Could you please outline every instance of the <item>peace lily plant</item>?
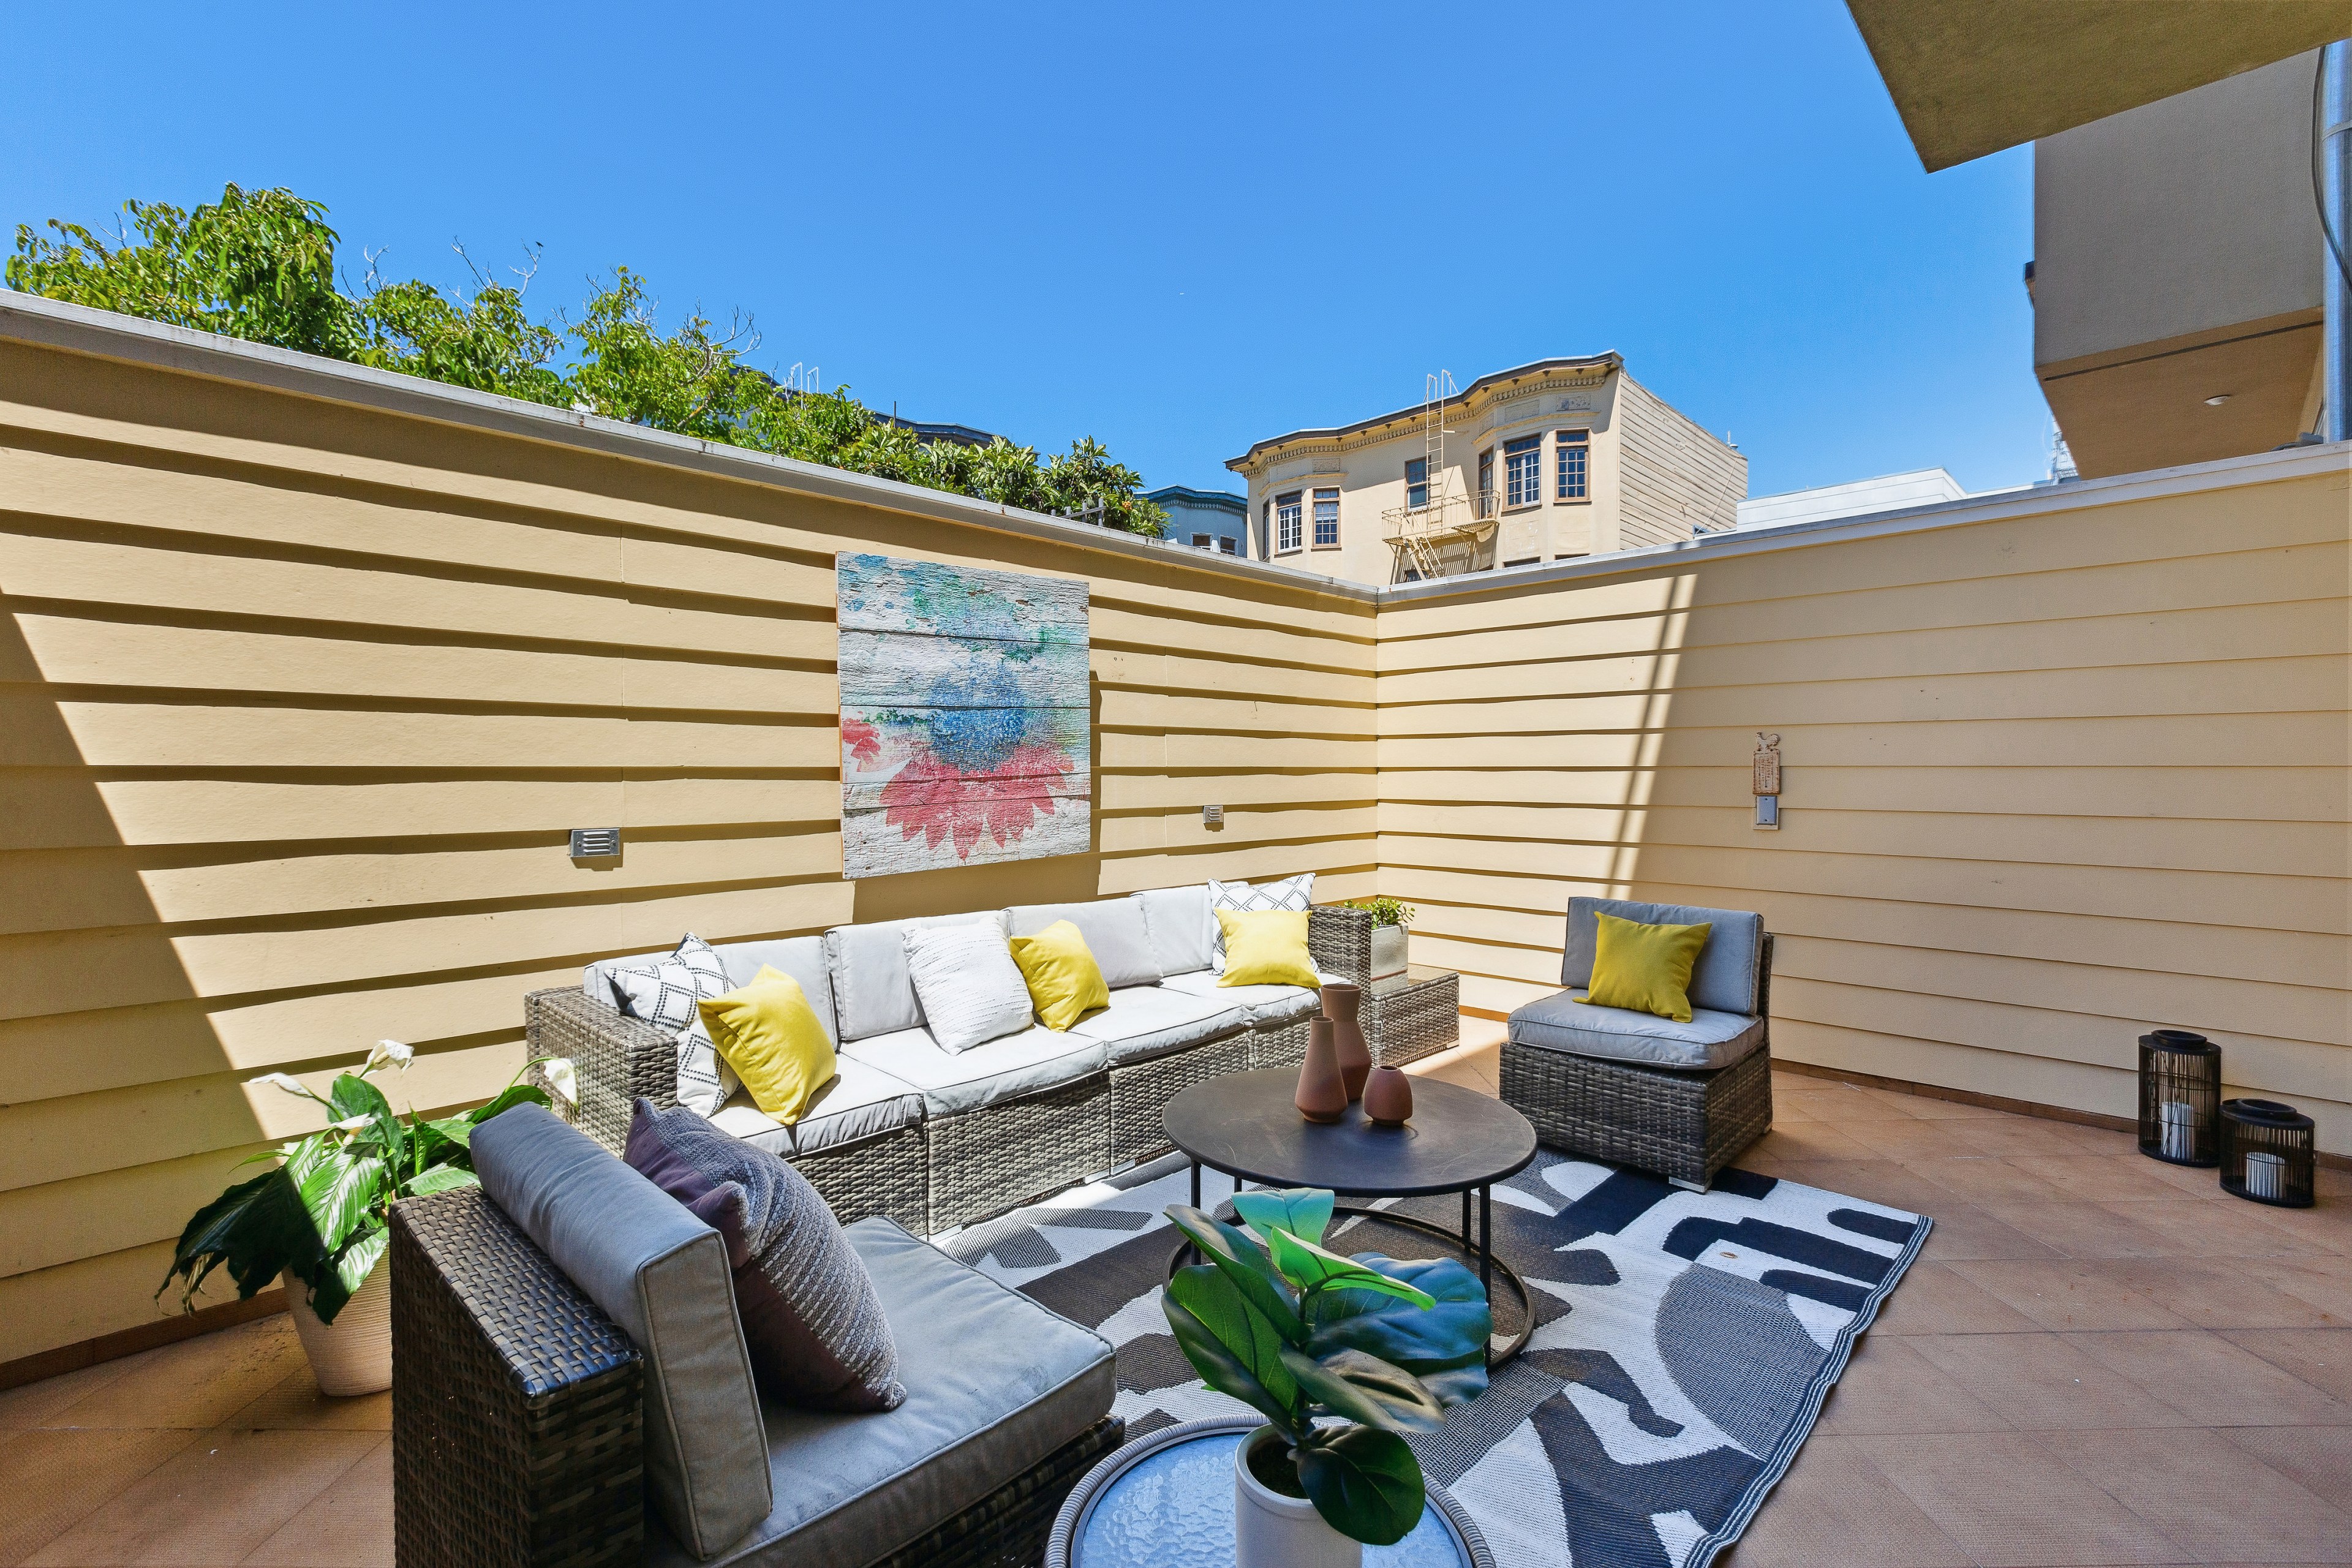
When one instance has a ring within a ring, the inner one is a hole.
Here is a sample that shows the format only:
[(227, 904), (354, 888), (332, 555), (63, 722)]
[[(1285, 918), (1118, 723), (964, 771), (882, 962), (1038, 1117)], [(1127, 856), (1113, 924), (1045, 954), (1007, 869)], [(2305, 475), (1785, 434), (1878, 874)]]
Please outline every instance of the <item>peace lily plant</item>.
[[(308, 1306), (322, 1324), (331, 1324), (373, 1272), (389, 1246), (389, 1215), (395, 1201), (475, 1184), (468, 1144), (474, 1128), (520, 1102), (551, 1103), (546, 1091), (518, 1078), (486, 1105), (455, 1117), (435, 1120), (398, 1116), (371, 1078), (387, 1068), (404, 1072), (414, 1058), (413, 1048), (395, 1040), (380, 1040), (358, 1072), (337, 1075), (324, 1097), (289, 1074), (273, 1072), (249, 1081), (314, 1101), (328, 1116), (327, 1127), (247, 1162), (276, 1160), (274, 1168), (231, 1187), (192, 1216), (180, 1237), (169, 1272), (157, 1295), (180, 1281), (184, 1307), (193, 1311), (194, 1295), (215, 1268), (226, 1267), (244, 1300), (282, 1276), (303, 1288)], [(562, 1058), (531, 1060), (557, 1092), (577, 1102), (573, 1064)]]
[(1328, 1190), (1238, 1192), (1232, 1201), (1246, 1232), (1191, 1206), (1172, 1205), (1166, 1212), (1208, 1261), (1177, 1270), (1163, 1294), (1164, 1310), (1179, 1343), (1209, 1386), (1254, 1406), (1269, 1423), (1243, 1446), (1250, 1471), (1269, 1490), (1309, 1500), (1324, 1522), (1357, 1542), (1385, 1546), (1404, 1538), (1422, 1518), (1426, 1489), (1415, 1456), (1399, 1434), (1436, 1430), (1447, 1410), (1485, 1392), (1492, 1319), (1477, 1277), (1453, 1258), (1394, 1260), (1372, 1252), (1344, 1258), (1320, 1245), (1335, 1207)]

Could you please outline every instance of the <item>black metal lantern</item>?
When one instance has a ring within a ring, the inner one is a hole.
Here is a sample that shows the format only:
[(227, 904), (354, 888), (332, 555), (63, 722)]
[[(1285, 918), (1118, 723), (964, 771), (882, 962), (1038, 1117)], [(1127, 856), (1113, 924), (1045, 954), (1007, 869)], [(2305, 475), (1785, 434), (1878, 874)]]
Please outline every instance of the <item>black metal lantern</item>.
[(2181, 1165), (2211, 1167), (2220, 1163), (2221, 1049), (2203, 1036), (2181, 1029), (2159, 1029), (2139, 1037), (2138, 1106), (2138, 1148), (2145, 1155)]
[(2306, 1207), (2315, 1205), (2315, 1127), (2313, 1119), (2283, 1103), (2257, 1099), (2234, 1099), (2222, 1103), (2219, 1139), (2221, 1187), (2236, 1196), (2282, 1206)]

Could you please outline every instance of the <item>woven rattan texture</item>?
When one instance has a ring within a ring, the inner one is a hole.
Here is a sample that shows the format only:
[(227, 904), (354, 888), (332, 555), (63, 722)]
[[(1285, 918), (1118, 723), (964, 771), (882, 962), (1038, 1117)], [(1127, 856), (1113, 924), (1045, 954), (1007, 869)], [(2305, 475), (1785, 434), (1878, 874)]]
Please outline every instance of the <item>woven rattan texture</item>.
[(1248, 1066), (1252, 1068), (1298, 1065), (1304, 1062), (1311, 1018), (1303, 1017), (1294, 1023), (1269, 1029), (1254, 1029), (1244, 1037), (1248, 1043)]
[(925, 1126), (918, 1122), (853, 1144), (791, 1157), (791, 1163), (813, 1184), (844, 1226), (876, 1215), (886, 1215), (913, 1234), (922, 1234), (929, 1215), (929, 1173)]
[(1055, 1089), (928, 1121), (925, 1129), (929, 1167), (930, 1235), (996, 1214), (1108, 1169), (1109, 1074), (1105, 1070)]
[(1318, 969), (1328, 977), (1361, 986), (1369, 985), (1371, 964), (1370, 945), (1374, 922), (1371, 911), (1341, 906), (1316, 906), (1309, 910), (1309, 949)]
[(662, 1110), (676, 1106), (677, 1046), (658, 1029), (588, 999), (576, 986), (540, 991), (526, 997), (527, 1044), (530, 1057), (563, 1056), (573, 1060), (582, 1096), (573, 1121), (617, 1154), (625, 1145), (634, 1100), (642, 1095)]
[(1066, 1495), (1093, 1466), (1125, 1442), (1124, 1421), (1108, 1415), (1041, 1462), (952, 1521), (872, 1564), (870, 1568), (1032, 1568), (1040, 1562), (1055, 1517)]
[[(1361, 1010), (1361, 1018), (1375, 1064), (1400, 1067), (1455, 1046), (1459, 1037), (1459, 975), (1451, 972), (1443, 972), (1423, 979), (1395, 985), (1392, 989), (1366, 989)], [(1385, 979), (1379, 984), (1384, 988), (1394, 984)]]
[(1110, 1069), (1108, 1161), (1116, 1167), (1171, 1149), (1162, 1114), (1167, 1102), (1184, 1089), (1215, 1077), (1243, 1071), (1249, 1067), (1249, 1037), (1247, 1031), (1149, 1061)]
[(403, 1568), (570, 1568), (637, 1562), (643, 1553), (642, 1364), (633, 1343), (474, 1187), (399, 1204), (392, 1224), (394, 1513), (395, 1562)]

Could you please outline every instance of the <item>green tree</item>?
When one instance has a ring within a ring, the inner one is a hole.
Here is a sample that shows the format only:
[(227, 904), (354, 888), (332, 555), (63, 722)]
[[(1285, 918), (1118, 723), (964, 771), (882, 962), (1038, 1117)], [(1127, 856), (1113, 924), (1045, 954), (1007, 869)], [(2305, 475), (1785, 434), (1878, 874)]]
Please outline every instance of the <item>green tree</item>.
[(910, 428), (875, 416), (843, 387), (827, 394), (791, 389), (742, 360), (760, 342), (750, 317), (738, 314), (723, 331), (698, 310), (665, 333), (646, 279), (625, 266), (597, 284), (576, 318), (534, 319), (524, 300), (537, 260), (516, 285), (498, 282), (475, 268), (471, 295), (446, 292), (420, 279), (386, 283), (371, 262), (357, 289), (338, 284), (335, 233), (324, 206), (282, 188), (250, 192), (230, 184), (219, 200), (186, 212), (165, 204), (129, 202), (112, 237), (52, 218), (45, 234), (23, 224), (1, 276), (9, 289), (552, 405), (579, 407), (632, 423), (1030, 509), (1098, 519), (1108, 526), (1152, 536), (1165, 532), (1166, 512), (1141, 496), (1141, 479), (1090, 437), (1041, 462), (1035, 449), (998, 439), (982, 447), (919, 440)]

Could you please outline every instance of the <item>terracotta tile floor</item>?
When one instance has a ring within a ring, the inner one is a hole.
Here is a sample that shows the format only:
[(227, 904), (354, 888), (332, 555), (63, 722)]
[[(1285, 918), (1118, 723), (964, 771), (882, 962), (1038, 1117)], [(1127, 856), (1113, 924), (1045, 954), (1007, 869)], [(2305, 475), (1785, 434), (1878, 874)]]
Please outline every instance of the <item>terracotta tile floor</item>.
[[(2221, 1194), (2211, 1177), (2141, 1159), (2126, 1135), (1785, 1074), (1776, 1078), (1776, 1130), (1743, 1161), (1749, 1168), (1930, 1214), (1937, 1224), (1924, 1255), (1864, 1341), (1795, 1465), (1726, 1563), (1863, 1565), (2352, 1563), (2352, 1178), (2323, 1171), (2323, 1205), (2303, 1213), (2260, 1209)], [(391, 1562), (389, 1395), (333, 1402), (318, 1395), (286, 1319), (262, 1321), (0, 1394), (0, 1565), (249, 1564), (341, 1568)], [(1498, 1026), (1465, 1018), (1465, 1046), (1418, 1070), (1494, 1093)]]

